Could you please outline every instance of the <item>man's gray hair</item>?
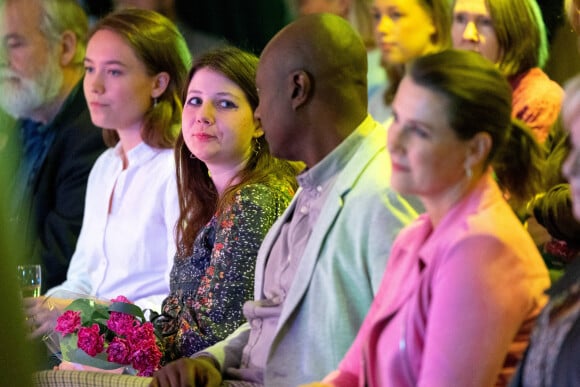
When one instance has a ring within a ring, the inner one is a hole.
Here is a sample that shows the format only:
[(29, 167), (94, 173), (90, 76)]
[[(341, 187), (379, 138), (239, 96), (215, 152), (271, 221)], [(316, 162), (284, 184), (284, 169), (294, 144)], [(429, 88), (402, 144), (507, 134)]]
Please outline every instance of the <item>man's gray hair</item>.
[(40, 30), (46, 37), (52, 46), (60, 41), (61, 36), (66, 30), (71, 31), (76, 35), (77, 43), (75, 55), (73, 59), (73, 64), (82, 64), (84, 60), (86, 48), (88, 31), (88, 18), (83, 9), (76, 0), (34, 0), (39, 4), (41, 11)]

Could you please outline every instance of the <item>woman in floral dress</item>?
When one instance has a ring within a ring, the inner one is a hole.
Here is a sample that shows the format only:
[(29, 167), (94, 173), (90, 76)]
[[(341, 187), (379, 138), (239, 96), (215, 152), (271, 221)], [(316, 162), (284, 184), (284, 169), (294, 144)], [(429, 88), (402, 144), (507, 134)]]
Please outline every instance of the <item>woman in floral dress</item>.
[(252, 297), (256, 256), (262, 240), (272, 224), (288, 205), (296, 187), (295, 175), (297, 170), (294, 165), (271, 156), (259, 121), (254, 118), (254, 111), (259, 102), (254, 79), (258, 60), (255, 56), (233, 47), (224, 47), (207, 53), (196, 60), (189, 74), (188, 85), (183, 97), (182, 131), (178, 138), (176, 149), (176, 158), (180, 213), (177, 229), (178, 249), (171, 274), (170, 293), (162, 304), (162, 315), (155, 321), (165, 337), (166, 361), (191, 355), (225, 338), (244, 321), (242, 310), (244, 302)]

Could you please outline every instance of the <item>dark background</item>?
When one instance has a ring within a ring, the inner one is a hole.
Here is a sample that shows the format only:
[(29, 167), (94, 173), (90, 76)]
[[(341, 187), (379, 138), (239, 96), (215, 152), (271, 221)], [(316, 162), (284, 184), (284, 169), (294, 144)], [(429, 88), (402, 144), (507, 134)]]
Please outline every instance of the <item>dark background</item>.
[[(232, 44), (253, 52), (259, 54), (271, 37), (291, 20), (292, 16), (287, 6), (286, 0), (216, 0), (206, 1), (184, 0), (176, 0), (179, 17), (190, 24), (193, 29), (200, 30), (223, 38)], [(89, 14), (97, 18), (109, 12), (112, 8), (110, 0), (85, 0), (86, 7)]]

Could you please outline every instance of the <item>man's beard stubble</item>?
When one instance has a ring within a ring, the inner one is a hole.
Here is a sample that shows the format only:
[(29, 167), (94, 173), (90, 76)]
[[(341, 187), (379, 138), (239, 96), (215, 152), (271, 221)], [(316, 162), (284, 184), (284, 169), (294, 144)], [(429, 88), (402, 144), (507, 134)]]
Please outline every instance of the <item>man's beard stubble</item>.
[(58, 95), (63, 83), (63, 74), (56, 58), (48, 58), (46, 66), (43, 67), (41, 72), (34, 78), (23, 78), (12, 70), (8, 68), (0, 68), (0, 107), (13, 117), (20, 118), (27, 118), (31, 116), (32, 112), (40, 108), (44, 105), (52, 101)]

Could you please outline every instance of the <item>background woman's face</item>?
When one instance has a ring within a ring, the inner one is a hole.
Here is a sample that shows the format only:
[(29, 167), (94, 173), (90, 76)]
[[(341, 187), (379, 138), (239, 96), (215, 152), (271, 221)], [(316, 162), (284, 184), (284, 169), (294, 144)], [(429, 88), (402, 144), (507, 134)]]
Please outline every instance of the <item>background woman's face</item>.
[(433, 38), (437, 33), (436, 28), (431, 16), (421, 5), (418, 0), (375, 0), (371, 10), (375, 25), (375, 33), (377, 44), (381, 50), (383, 60), (389, 64), (404, 64), (433, 50), (434, 46)]
[(454, 48), (474, 51), (479, 53), (493, 63), (497, 63), (500, 58), (500, 48), (496, 32), (488, 9), (485, 0), (456, 0), (453, 12), (453, 19), (451, 33)]

